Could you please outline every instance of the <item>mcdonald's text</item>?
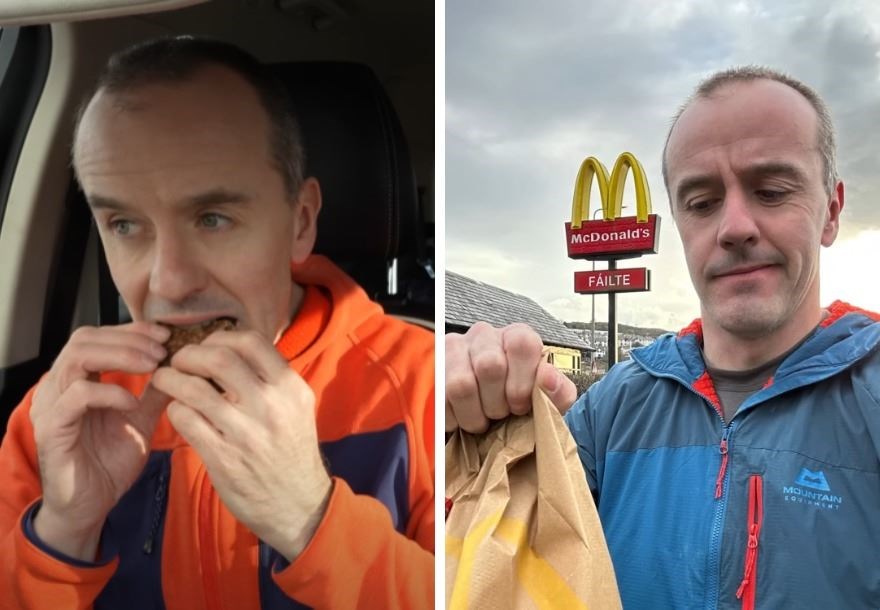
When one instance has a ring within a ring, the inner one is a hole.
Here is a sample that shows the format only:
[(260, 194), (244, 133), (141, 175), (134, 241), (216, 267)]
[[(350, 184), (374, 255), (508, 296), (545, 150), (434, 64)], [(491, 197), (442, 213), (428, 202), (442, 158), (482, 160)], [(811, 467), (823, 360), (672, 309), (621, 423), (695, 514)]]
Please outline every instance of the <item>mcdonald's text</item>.
[(632, 268), (628, 269), (574, 272), (575, 293), (588, 294), (620, 292), (650, 291), (650, 271), (645, 268)]
[(568, 257), (575, 259), (619, 258), (657, 252), (657, 245), (659, 233), (659, 217), (652, 213), (645, 222), (638, 222), (637, 217), (627, 217), (609, 220), (584, 221), (579, 229), (573, 229), (570, 222), (565, 224), (566, 230)]

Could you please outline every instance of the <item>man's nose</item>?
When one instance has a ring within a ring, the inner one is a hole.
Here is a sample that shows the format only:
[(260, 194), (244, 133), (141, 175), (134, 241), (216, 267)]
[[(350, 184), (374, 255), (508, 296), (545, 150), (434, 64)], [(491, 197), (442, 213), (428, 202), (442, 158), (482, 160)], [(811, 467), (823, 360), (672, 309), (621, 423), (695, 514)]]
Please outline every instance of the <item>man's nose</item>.
[(718, 229), (718, 243), (724, 248), (736, 248), (756, 243), (760, 235), (760, 231), (755, 219), (753, 206), (747, 195), (739, 189), (735, 189), (726, 193), (721, 213), (720, 222)]
[(201, 262), (195, 247), (184, 238), (180, 236), (166, 234), (159, 237), (155, 243), (155, 249), (150, 274), (149, 289), (152, 294), (171, 302), (179, 302), (200, 291), (205, 287), (206, 272)]

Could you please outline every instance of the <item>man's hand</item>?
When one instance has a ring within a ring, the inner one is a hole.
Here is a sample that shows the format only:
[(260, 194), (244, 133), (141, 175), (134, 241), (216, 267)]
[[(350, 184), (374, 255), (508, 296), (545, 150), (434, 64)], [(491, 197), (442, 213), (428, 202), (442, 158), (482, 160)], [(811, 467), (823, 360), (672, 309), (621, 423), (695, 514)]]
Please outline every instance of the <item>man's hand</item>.
[(446, 334), (446, 431), (451, 432), (460, 427), (469, 432), (481, 433), (488, 428), (490, 421), (527, 413), (531, 408), (531, 394), (536, 382), (559, 410), (564, 413), (577, 398), (575, 385), (557, 369), (542, 360), (543, 347), (540, 337), (526, 324), (513, 324), (498, 330), (482, 321), (471, 327), (464, 335)]
[(100, 533), (107, 515), (140, 474), (148, 456), (152, 434), (167, 399), (149, 386), (140, 400), (119, 386), (98, 382), (98, 373), (113, 370), (136, 374), (153, 372), (166, 353), (162, 343), (168, 336), (168, 329), (144, 322), (111, 327), (84, 327), (76, 330), (35, 392), (30, 412), (37, 450), (43, 498), (33, 526), (43, 542), (67, 555), (87, 561), (95, 560)]
[(312, 390), (265, 338), (254, 332), (218, 331), (199, 344), (185, 347), (172, 358), (171, 367), (160, 368), (152, 379), (156, 387), (174, 399), (167, 409), (170, 421), (202, 458), (216, 490), (230, 512), (256, 535), (291, 561), (301, 553), (313, 535), (326, 509), (332, 486), (318, 446)]

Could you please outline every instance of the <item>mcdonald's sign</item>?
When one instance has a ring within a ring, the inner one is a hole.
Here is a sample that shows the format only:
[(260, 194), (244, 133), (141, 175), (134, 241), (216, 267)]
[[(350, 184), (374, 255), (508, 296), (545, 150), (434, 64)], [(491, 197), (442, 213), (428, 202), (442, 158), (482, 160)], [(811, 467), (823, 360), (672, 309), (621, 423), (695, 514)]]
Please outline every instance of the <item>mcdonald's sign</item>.
[[(568, 254), (572, 259), (613, 259), (633, 257), (657, 252), (660, 220), (656, 214), (652, 214), (649, 189), (644, 170), (639, 161), (630, 152), (624, 152), (617, 159), (610, 175), (604, 165), (594, 157), (589, 157), (581, 164), (576, 180), (572, 206), (571, 222), (565, 224)], [(623, 193), (626, 179), (630, 172), (633, 177), (636, 195), (636, 216), (621, 218)], [(594, 176), (597, 182), (602, 204), (603, 218), (599, 220), (590, 220), (590, 193)]]

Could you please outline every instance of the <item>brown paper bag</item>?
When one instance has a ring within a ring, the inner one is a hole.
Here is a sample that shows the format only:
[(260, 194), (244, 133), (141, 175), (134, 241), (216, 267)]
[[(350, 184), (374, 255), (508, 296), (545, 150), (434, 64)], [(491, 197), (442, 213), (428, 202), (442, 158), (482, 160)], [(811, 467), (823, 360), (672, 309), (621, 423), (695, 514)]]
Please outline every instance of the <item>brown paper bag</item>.
[(600, 524), (573, 438), (555, 407), (537, 388), (533, 394), (533, 414), (501, 421), (483, 435), (473, 435), (459, 431), (446, 445), (446, 496), (451, 500), (446, 522), (446, 601), (448, 610), (620, 609), (621, 605), (613, 569)]

